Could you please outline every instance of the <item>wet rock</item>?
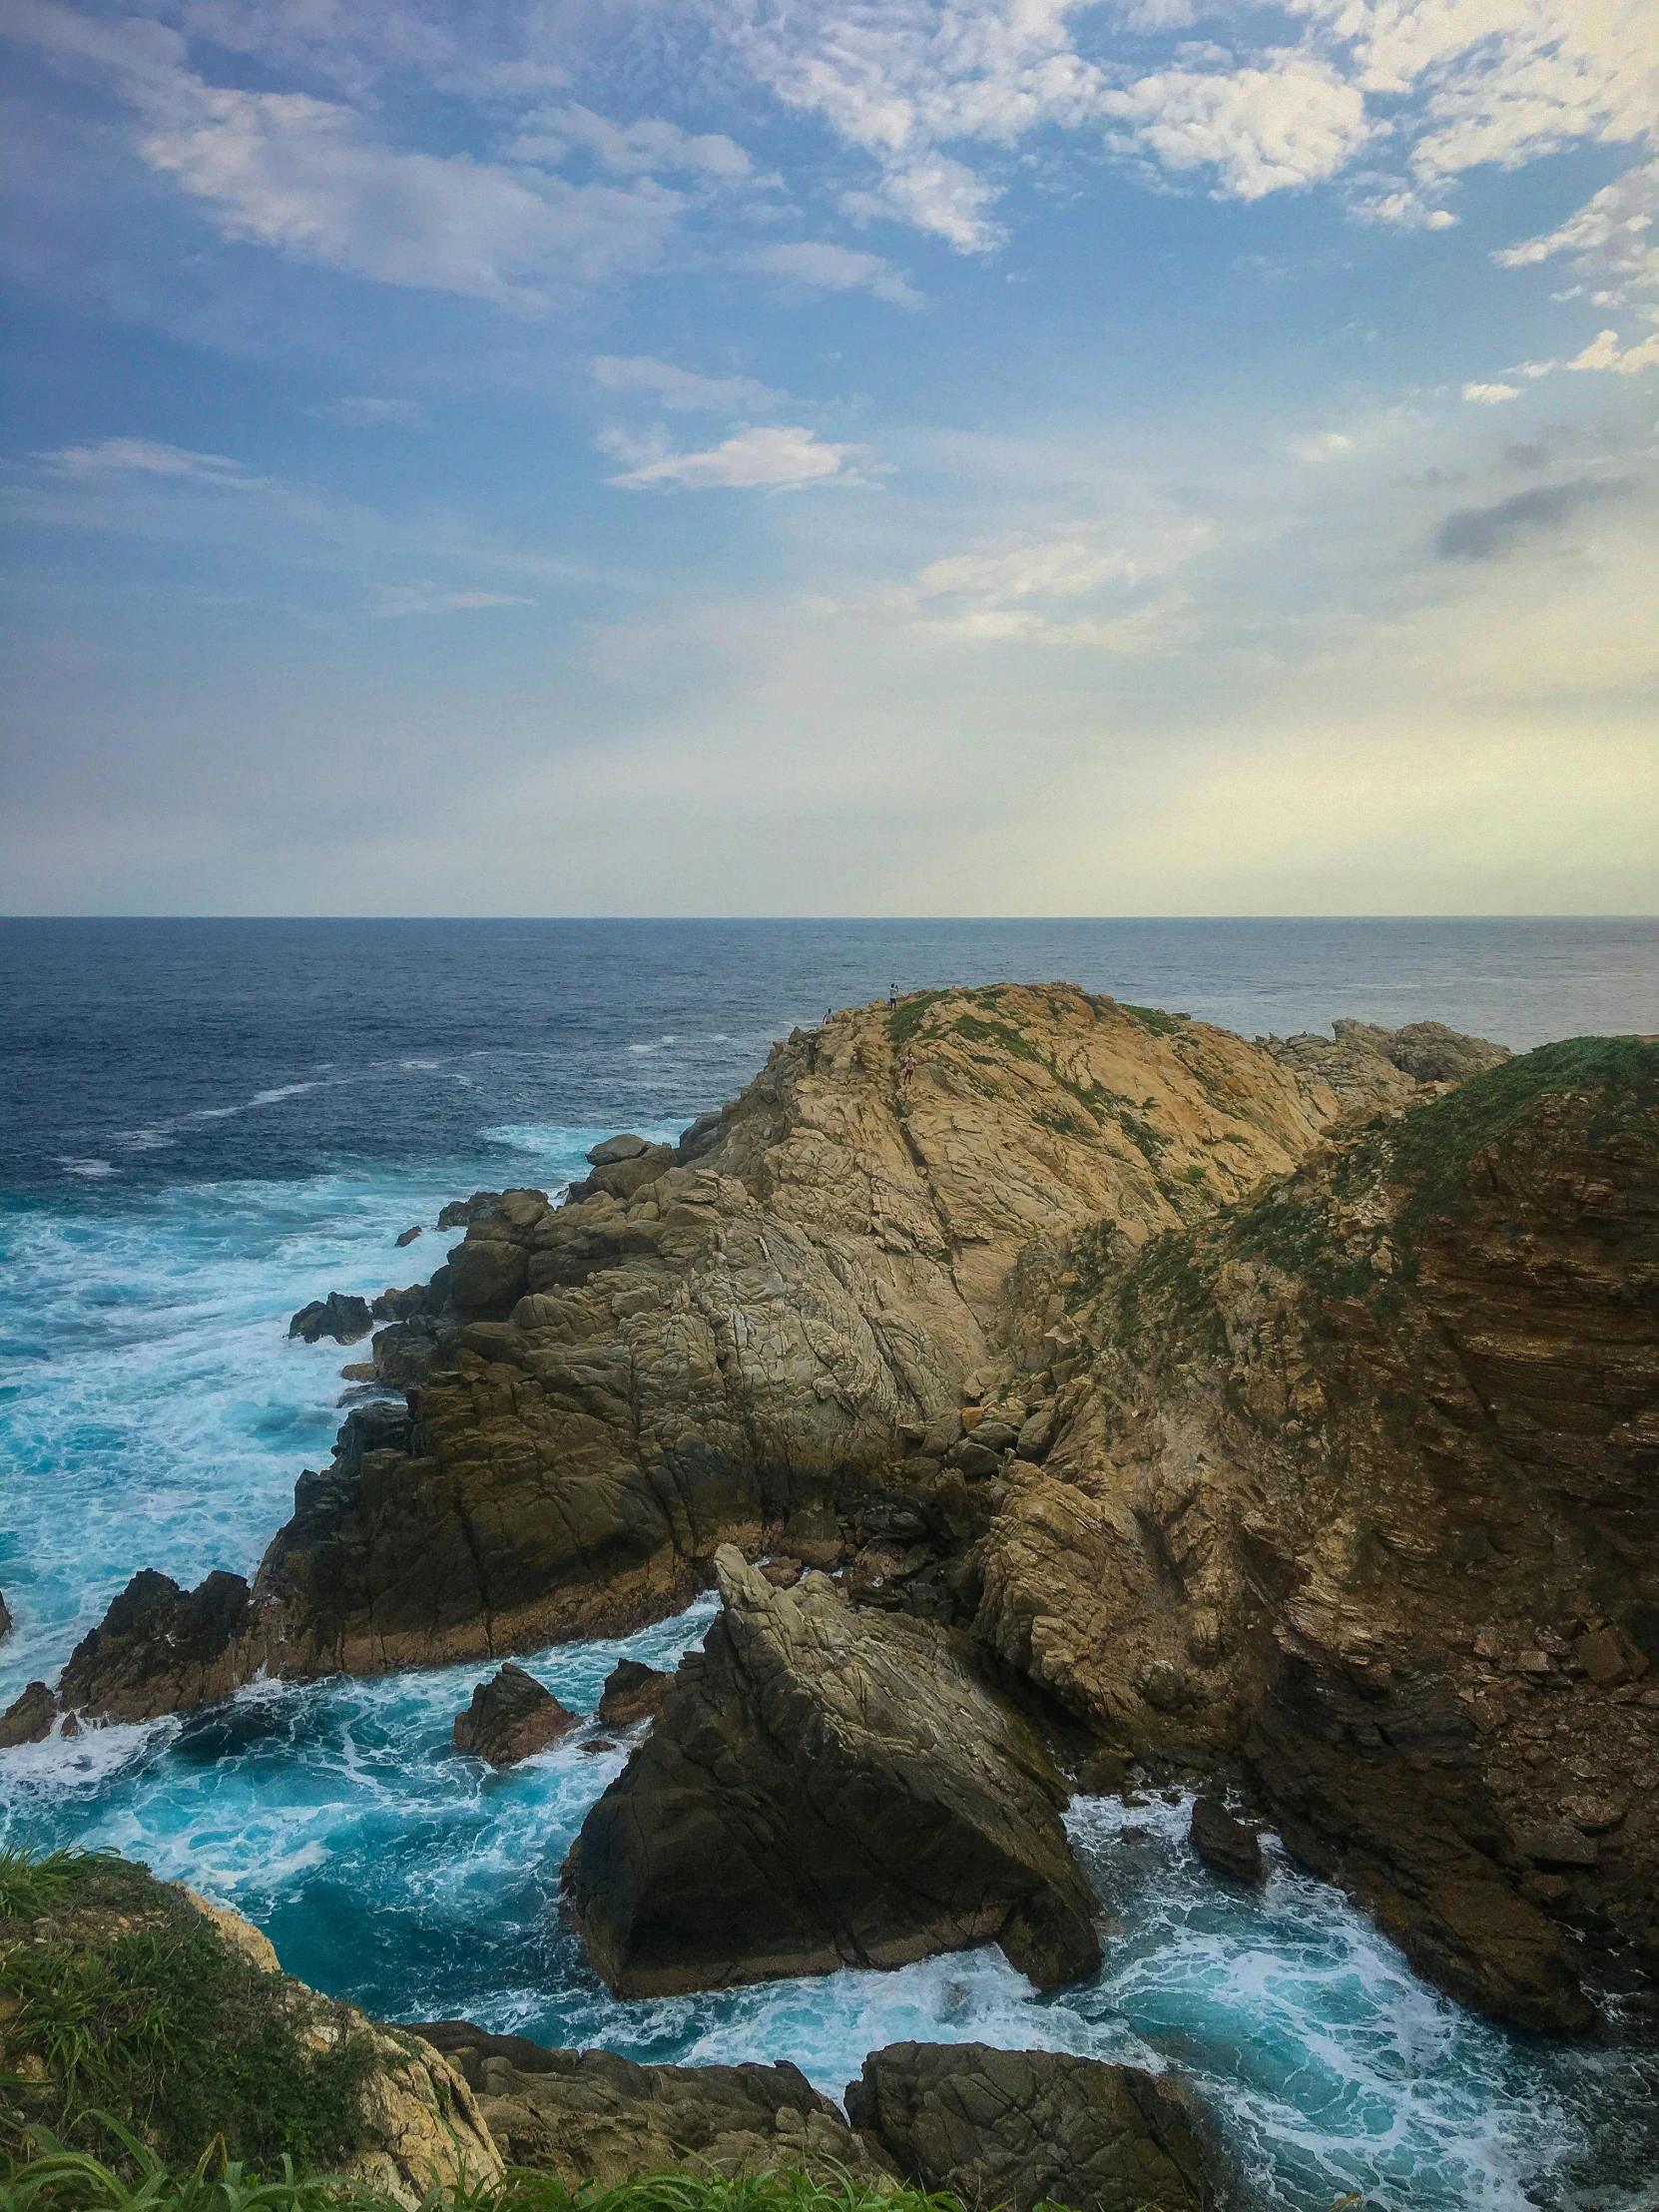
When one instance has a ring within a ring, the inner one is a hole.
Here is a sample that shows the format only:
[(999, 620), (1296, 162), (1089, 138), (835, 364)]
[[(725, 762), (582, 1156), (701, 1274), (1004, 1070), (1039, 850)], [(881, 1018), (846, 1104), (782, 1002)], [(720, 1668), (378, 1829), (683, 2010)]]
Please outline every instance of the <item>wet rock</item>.
[(399, 1235), (395, 1240), (396, 1247), (400, 1249), (408, 1246), (418, 1239), (423, 1233), (422, 1225), (417, 1224), (411, 1226)]
[(389, 1388), (408, 1390), (422, 1384), (451, 1341), (433, 1320), (421, 1315), (377, 1331), (372, 1339), (370, 1375)]
[(506, 1314), (523, 1294), (528, 1282), (528, 1254), (521, 1244), (497, 1238), (469, 1239), (451, 1253), (449, 1294), (462, 1315)]
[(658, 1995), (857, 1965), (892, 1965), (993, 1939), (1039, 1987), (1053, 1987), (1095, 1970), (1100, 1960), (1094, 1901), (1068, 1850), (1059, 1815), (1068, 1793), (1033, 1731), (971, 1670), (965, 1644), (918, 1620), (852, 1610), (824, 1578), (811, 1574), (793, 1591), (778, 1591), (731, 1546), (716, 1555), (725, 1606), (701, 1653), (684, 1660), (653, 1733), (589, 1814), (565, 1876), (574, 1919), (597, 1970), (619, 1996)]
[(578, 1725), (579, 1717), (566, 1709), (546, 1688), (516, 1664), (509, 1663), (475, 1689), (469, 1708), (454, 1720), (453, 1739), (457, 1750), (480, 1758), (497, 1767), (509, 1766), (539, 1753)]
[(802, 2168), (838, 2189), (843, 2179), (877, 2187), (891, 2178), (887, 2162), (792, 2064), (724, 2066), (642, 2065), (603, 2050), (548, 2049), (521, 2037), (494, 2035), (458, 2020), (423, 2024), (414, 2029), (464, 2075), (495, 2140), (509, 2163), (557, 2175), (572, 2191), (588, 2180), (605, 2189), (641, 2173), (681, 2167), (733, 2177)]
[(1265, 1863), (1258, 1833), (1233, 1816), (1219, 1798), (1201, 1795), (1194, 1802), (1189, 1837), (1193, 1850), (1216, 1871), (1235, 1882), (1249, 1886), (1259, 1886), (1265, 1878)]
[(612, 1670), (605, 1683), (597, 1711), (598, 1720), (607, 1728), (626, 1729), (647, 1718), (654, 1719), (660, 1714), (664, 1700), (674, 1680), (673, 1674), (654, 1669), (640, 1662), (624, 1659)]
[(25, 1689), (0, 1718), (0, 1749), (8, 1749), (45, 1740), (50, 1734), (58, 1711), (57, 1699), (43, 1681), (35, 1680), (28, 1683)]
[(948, 2192), (972, 2212), (1029, 2212), (1045, 2202), (1093, 2212), (1211, 2212), (1221, 2204), (1221, 2160), (1207, 2141), (1210, 2132), (1194, 2096), (1174, 2077), (1049, 2051), (1006, 2051), (975, 2043), (944, 2045), (899, 2043), (870, 2054), (844, 2096), (852, 2124), (884, 2150), (904, 2177), (927, 2192)]
[(343, 1345), (356, 1342), (371, 1333), (372, 1319), (368, 1303), (359, 1296), (331, 1292), (324, 1300), (312, 1301), (292, 1316), (287, 1333), (290, 1339), (298, 1337), (307, 1344), (315, 1344), (325, 1336)]
[(1078, 1791), (1085, 1795), (1121, 1795), (1128, 1784), (1128, 1763), (1121, 1754), (1103, 1750), (1089, 1753), (1079, 1765), (1077, 1776)]
[(476, 1223), (488, 1220), (501, 1210), (505, 1193), (481, 1191), (473, 1192), (469, 1198), (450, 1202), (443, 1207), (438, 1217), (437, 1226), (439, 1230), (467, 1228)]
[(149, 1569), (139, 1571), (110, 1606), (102, 1623), (77, 1645), (63, 1673), (59, 1693), (63, 1706), (87, 1717), (109, 1721), (141, 1721), (215, 1702), (229, 1694), (241, 1677), (236, 1646), (250, 1624), (250, 1590), (245, 1578), (221, 1570), (210, 1574), (195, 1590), (186, 1592), (168, 1576)]
[(415, 1285), (400, 1289), (388, 1288), (371, 1302), (370, 1311), (373, 1319), (384, 1322), (401, 1322), (425, 1314), (427, 1306), (427, 1286)]
[(10, 1633), (13, 1627), (13, 1620), (4, 1598), (4, 1593), (0, 1591), (0, 1639)]

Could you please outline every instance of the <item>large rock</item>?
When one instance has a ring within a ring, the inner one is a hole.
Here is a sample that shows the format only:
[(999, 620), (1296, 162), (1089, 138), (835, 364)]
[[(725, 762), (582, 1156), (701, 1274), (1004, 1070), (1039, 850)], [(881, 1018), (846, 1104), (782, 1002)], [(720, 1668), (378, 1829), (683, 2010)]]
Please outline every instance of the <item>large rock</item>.
[(1436, 1021), (1415, 1022), (1394, 1030), (1352, 1019), (1334, 1021), (1332, 1038), (1309, 1032), (1264, 1041), (1279, 1060), (1307, 1076), (1327, 1082), (1354, 1113), (1370, 1113), (1403, 1104), (1420, 1095), (1422, 1085), (1463, 1081), (1512, 1057), (1508, 1049), (1491, 1041), (1459, 1033)]
[(43, 1680), (32, 1680), (0, 1717), (0, 1750), (43, 1741), (49, 1736), (58, 1716), (58, 1701), (49, 1687)]
[(457, 1749), (499, 1767), (515, 1764), (544, 1750), (579, 1724), (579, 1716), (567, 1710), (542, 1684), (517, 1665), (509, 1663), (475, 1689), (468, 1710), (456, 1717), (452, 1736)]
[(373, 1326), (369, 1303), (359, 1296), (332, 1292), (323, 1300), (312, 1301), (293, 1315), (288, 1328), (288, 1338), (298, 1337), (308, 1344), (314, 1344), (328, 1336), (343, 1345), (354, 1343), (369, 1335)]
[[(1234, 1214), (1151, 1246), (1075, 1314), (1095, 1352), (1043, 1467), (1021, 1471), (983, 1546), (978, 1634), (1120, 1752), (1204, 1760), (1248, 1755), (1289, 1847), (1373, 1912), (1420, 1969), (1461, 2000), (1530, 2029), (1582, 2030), (1592, 2017), (1580, 1980), (1659, 1974), (1659, 1702), (1637, 1670), (1659, 1637), (1659, 1046), (1611, 1038), (1544, 1047), (1353, 1137)], [(1544, 1827), (1594, 1836), (1596, 1848), (1559, 1867), (1534, 1861), (1525, 1840)]]
[[(1058, 1386), (1045, 1346), (1069, 1232), (1094, 1224), (1092, 1259), (1115, 1266), (1149, 1236), (1205, 1213), (1300, 1159), (1338, 1108), (1335, 1096), (1234, 1035), (1055, 986), (941, 993), (852, 1012), (776, 1047), (761, 1075), (659, 1174), (652, 1148), (595, 1176), (652, 1167), (655, 1180), (626, 1198), (605, 1189), (560, 1208), (534, 1190), (474, 1194), (453, 1263), (434, 1278), (423, 1310), (436, 1339), (387, 1338), (388, 1376), (417, 1389), (419, 1416), (401, 1441), (303, 1479), (292, 1520), (274, 1539), (256, 1583), (256, 1621), (235, 1666), (289, 1676), (496, 1657), (574, 1635), (625, 1633), (706, 1589), (720, 1542), (756, 1544), (806, 1509), (826, 1505), (891, 1478), (908, 1445), (956, 1418), (965, 1386), (992, 1358), (1036, 1379), (1038, 1401)], [(906, 1050), (918, 1061), (907, 1089), (897, 1079)]]
[[(302, 2166), (364, 2184), (409, 2208), (430, 2201), (431, 2190), (476, 2189), (500, 2182), (504, 2166), (466, 2080), (432, 2046), (280, 1973), (269, 1939), (237, 1916), (122, 1860), (102, 1856), (75, 1862), (0, 1922), (0, 1965), (19, 1964), (36, 1991), (64, 1991), (78, 2004), (81, 2029), (107, 2042), (93, 2110), (68, 2069), (51, 2002), (13, 2011), (7, 2022), (8, 2099), (26, 2135), (41, 2129), (122, 2160), (127, 2155), (108, 2120), (139, 2134), (175, 2169), (191, 2167), (213, 2147), (270, 2175), (287, 2152)], [(132, 2021), (161, 2010), (168, 2032), (140, 2051), (131, 2044)]]
[(902, 2175), (927, 2193), (947, 2192), (972, 2212), (1030, 2212), (1043, 2202), (1074, 2208), (1074, 2212), (1212, 2212), (1221, 2202), (1219, 2165), (1200, 2111), (1188, 2092), (1170, 2076), (1044, 2050), (1000, 2050), (976, 2043), (945, 2045), (900, 2043), (869, 2054), (845, 2098), (849, 2119), (888, 2154)]
[(590, 2179), (605, 2189), (640, 2174), (680, 2166), (734, 2177), (802, 2167), (832, 2186), (845, 2178), (873, 2188), (891, 2187), (892, 2176), (884, 2156), (848, 2127), (842, 2116), (793, 2064), (720, 2066), (642, 2065), (604, 2050), (549, 2049), (517, 2036), (490, 2034), (463, 2021), (421, 2024), (413, 2030), (443, 2053), (472, 2086), (492, 2135), (509, 2163), (555, 2174), (572, 2190)]
[(650, 1667), (640, 1662), (624, 1659), (618, 1663), (605, 1682), (597, 1711), (597, 1718), (603, 1727), (621, 1729), (630, 1727), (647, 1718), (654, 1720), (660, 1713), (674, 1679), (673, 1675)]
[(1094, 1899), (1069, 1853), (1060, 1816), (1069, 1793), (1033, 1730), (974, 1674), (957, 1641), (922, 1621), (851, 1610), (822, 1575), (780, 1591), (729, 1546), (716, 1559), (725, 1606), (701, 1654), (688, 1657), (651, 1735), (588, 1815), (567, 1873), (573, 1916), (597, 1971), (620, 1996), (654, 1995), (856, 1966), (887, 1966), (992, 1940), (1042, 1988), (1092, 1973), (1101, 1961)]
[(62, 1675), (58, 1694), (63, 1707), (103, 1720), (141, 1721), (219, 1701), (229, 1694), (240, 1678), (237, 1650), (250, 1621), (250, 1591), (243, 1577), (218, 1570), (192, 1591), (186, 1592), (169, 1577), (147, 1568), (136, 1574), (108, 1610), (103, 1622), (78, 1643)]
[(1245, 1886), (1258, 1886), (1265, 1880), (1266, 1866), (1258, 1832), (1231, 1814), (1220, 1798), (1201, 1794), (1194, 1803), (1188, 1837), (1193, 1849), (1210, 1867), (1230, 1880)]

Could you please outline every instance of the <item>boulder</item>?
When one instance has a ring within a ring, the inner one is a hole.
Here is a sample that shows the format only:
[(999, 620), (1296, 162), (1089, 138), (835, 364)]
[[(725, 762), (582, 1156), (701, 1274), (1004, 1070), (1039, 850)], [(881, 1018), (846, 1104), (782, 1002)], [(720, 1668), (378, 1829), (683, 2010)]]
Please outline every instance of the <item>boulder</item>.
[(1221, 2169), (1199, 2106), (1176, 2078), (1053, 2051), (995, 2049), (979, 2043), (944, 2045), (900, 2043), (870, 2054), (844, 2096), (852, 2124), (884, 2151), (905, 2178), (928, 2193), (947, 2192), (971, 2212), (1026, 2212), (1045, 2202), (1095, 2212), (1213, 2212), (1223, 2202)]
[(568, 1711), (546, 1688), (516, 1664), (507, 1663), (496, 1675), (476, 1687), (469, 1708), (455, 1719), (452, 1738), (457, 1749), (480, 1758), (497, 1767), (509, 1766), (541, 1752), (577, 1726), (581, 1717)]
[[(79, 2092), (47, 2010), (8, 2019), (8, 2123), (54, 2133), (120, 2162), (126, 2154), (111, 2122), (148, 2140), (173, 2170), (188, 2169), (211, 2150), (271, 2175), (287, 2152), (301, 2165), (365, 2186), (407, 2208), (500, 2184), (504, 2165), (465, 2078), (432, 2046), (282, 1974), (265, 1936), (237, 1916), (120, 1859), (99, 1854), (74, 1863), (38, 1904), (0, 1919), (0, 1966), (21, 1950), (31, 1986), (73, 1990), (83, 2031), (107, 2040), (95, 2099)], [(132, 2021), (164, 2011), (169, 2031), (138, 2053), (131, 2045)]]
[(45, 1740), (50, 1734), (58, 1712), (57, 1699), (44, 1681), (32, 1680), (0, 1718), (0, 1749), (8, 1749)]
[(1389, 1057), (1395, 1065), (1419, 1082), (1462, 1082), (1512, 1058), (1509, 1049), (1485, 1039), (1457, 1032), (1437, 1021), (1421, 1021), (1405, 1025), (1393, 1033)]
[(1202, 1794), (1194, 1801), (1189, 1840), (1194, 1851), (1215, 1871), (1244, 1886), (1258, 1886), (1265, 1878), (1266, 1868), (1258, 1832), (1234, 1817), (1219, 1798)]
[(1069, 1851), (1060, 1818), (1068, 1793), (1052, 1759), (1026, 1722), (976, 1674), (966, 1642), (923, 1621), (851, 1609), (825, 1577), (810, 1573), (794, 1590), (777, 1590), (731, 1546), (715, 1560), (725, 1607), (700, 1653), (684, 1660), (653, 1732), (589, 1814), (565, 1873), (572, 1914), (595, 1968), (619, 1996), (647, 1996), (858, 1966), (892, 1965), (993, 1940), (1039, 1987), (1052, 1988), (1095, 1971), (1101, 1958), (1095, 1902)]
[(640, 1662), (624, 1659), (617, 1664), (605, 1682), (597, 1711), (599, 1722), (606, 1728), (625, 1729), (644, 1719), (657, 1719), (674, 1678), (672, 1674), (654, 1669)]
[(356, 1342), (371, 1333), (372, 1317), (368, 1303), (359, 1296), (331, 1292), (324, 1300), (312, 1301), (292, 1316), (288, 1329), (289, 1338), (299, 1337), (307, 1344), (315, 1344), (325, 1336), (343, 1345)]
[(436, 1227), (440, 1230), (469, 1227), (475, 1223), (486, 1221), (501, 1210), (505, 1193), (481, 1191), (475, 1191), (468, 1199), (449, 1202), (440, 1211)]
[(403, 1231), (394, 1241), (396, 1247), (400, 1249), (408, 1246), (418, 1239), (423, 1233), (423, 1225), (415, 1224)]
[(79, 1642), (63, 1672), (58, 1695), (64, 1708), (105, 1721), (142, 1721), (223, 1699), (239, 1680), (235, 1646), (249, 1625), (249, 1586), (243, 1577), (223, 1571), (212, 1572), (194, 1591), (186, 1592), (169, 1577), (149, 1568), (138, 1572), (110, 1606), (101, 1624)]
[(613, 1136), (590, 1149), (585, 1157), (593, 1168), (603, 1168), (639, 1158), (652, 1149), (647, 1140), (635, 1134), (626, 1133)]
[(518, 2036), (493, 2034), (456, 2020), (414, 2027), (468, 2080), (493, 2137), (510, 2164), (555, 2174), (571, 2191), (592, 2180), (603, 2190), (641, 2173), (682, 2166), (732, 2177), (803, 2168), (833, 2187), (846, 2179), (869, 2186), (891, 2185), (887, 2162), (792, 2064), (721, 2066), (642, 2065), (607, 2051), (550, 2049)]
[(469, 1239), (450, 1254), (450, 1297), (463, 1315), (506, 1314), (528, 1287), (528, 1257), (522, 1245), (500, 1238)]

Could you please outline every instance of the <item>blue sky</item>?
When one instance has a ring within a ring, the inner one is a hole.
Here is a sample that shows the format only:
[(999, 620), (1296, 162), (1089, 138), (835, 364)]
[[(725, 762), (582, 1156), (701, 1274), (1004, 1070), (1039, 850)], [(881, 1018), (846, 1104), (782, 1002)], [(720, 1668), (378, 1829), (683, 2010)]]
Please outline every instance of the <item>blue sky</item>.
[(1650, 0), (1299, 0), (1271, 9), (1194, 0), (522, 1), (175, 0), (147, 11), (11, 0), (4, 14), (6, 708), (0, 910), (147, 912), (1426, 912), (1659, 910), (1659, 22)]

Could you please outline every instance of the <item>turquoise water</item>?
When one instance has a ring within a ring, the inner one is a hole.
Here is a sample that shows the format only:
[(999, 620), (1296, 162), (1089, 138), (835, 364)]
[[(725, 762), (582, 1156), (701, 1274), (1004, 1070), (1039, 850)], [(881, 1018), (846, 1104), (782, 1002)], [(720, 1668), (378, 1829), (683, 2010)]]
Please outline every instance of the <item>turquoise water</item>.
[[(451, 1240), (430, 1234), (398, 1253), (395, 1234), (474, 1186), (565, 1181), (595, 1137), (625, 1124), (663, 1135), (737, 1088), (778, 1030), (851, 992), (846, 974), (898, 956), (839, 925), (815, 971), (810, 930), (768, 971), (752, 931), (726, 965), (642, 968), (639, 937), (602, 937), (605, 968), (527, 969), (474, 924), (436, 969), (430, 942), (406, 973), (341, 936), (320, 971), (290, 942), (255, 976), (211, 962), (172, 973), (152, 938), (131, 973), (96, 962), (78, 1002), (67, 957), (12, 974), (21, 1019), (0, 1082), (9, 1197), (0, 1201), (0, 1579), (19, 1625), (0, 1646), (0, 1703), (61, 1662), (139, 1564), (192, 1582), (215, 1566), (252, 1572), (303, 1466), (322, 1464), (351, 1391), (337, 1372), (353, 1350), (288, 1343), (286, 1317), (309, 1296), (424, 1279)], [(1225, 1890), (1185, 1850), (1185, 1806), (1078, 1802), (1075, 1839), (1118, 1929), (1093, 1985), (1039, 1998), (995, 1951), (719, 1995), (620, 2005), (599, 1986), (555, 1913), (558, 1868), (587, 1808), (627, 1756), (590, 1726), (521, 1770), (498, 1776), (452, 1754), (449, 1728), (482, 1670), (466, 1668), (366, 1682), (255, 1687), (218, 1715), (99, 1732), (0, 1756), (0, 1833), (115, 1846), (239, 1909), (269, 1932), (293, 1972), (394, 2018), (465, 2015), (491, 2027), (666, 2059), (792, 2058), (837, 2095), (868, 2049), (903, 2036), (1036, 2044), (1187, 2067), (1211, 2096), (1264, 2205), (1321, 2212), (1349, 2190), (1387, 2212), (1659, 2207), (1659, 2075), (1627, 2048), (1552, 2048), (1477, 2021), (1437, 1998), (1337, 1895), (1280, 1862), (1260, 1899)], [(1323, 970), (1306, 934), (1285, 1029), (1334, 1011), (1466, 1013), (1450, 997), (1396, 1006), (1399, 936), (1379, 935), (1360, 988), (1352, 932)], [(620, 1652), (665, 1664), (705, 1632), (708, 1605), (619, 1643), (560, 1647), (529, 1662), (566, 1704), (587, 1713)], [(1241, 953), (1217, 924), (1209, 937), (1160, 938), (1164, 989), (1132, 970), (1118, 988), (1211, 1011)], [(1527, 1001), (1526, 961), (1486, 933), (1480, 972), (1547, 1034), (1562, 970), (1595, 962), (1593, 937), (1550, 939), (1550, 973)], [(1603, 965), (1603, 1026), (1659, 1027), (1645, 1007), (1659, 936), (1623, 926)], [(969, 960), (959, 933), (946, 950), (969, 978), (1035, 969), (992, 928)], [(1417, 975), (1456, 975), (1459, 944), (1418, 940)], [(1081, 963), (1062, 943), (1047, 970)], [(1180, 972), (1180, 941), (1203, 959)]]

